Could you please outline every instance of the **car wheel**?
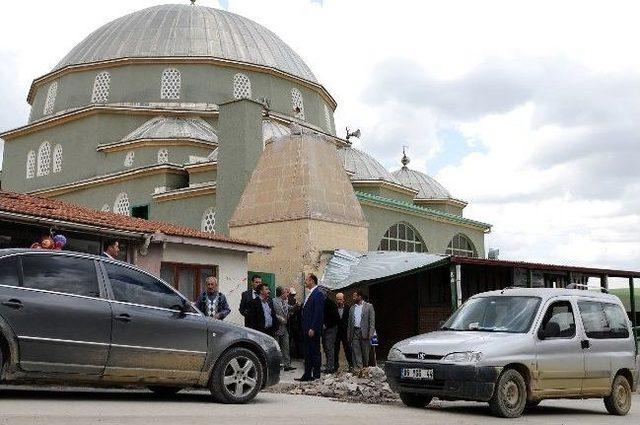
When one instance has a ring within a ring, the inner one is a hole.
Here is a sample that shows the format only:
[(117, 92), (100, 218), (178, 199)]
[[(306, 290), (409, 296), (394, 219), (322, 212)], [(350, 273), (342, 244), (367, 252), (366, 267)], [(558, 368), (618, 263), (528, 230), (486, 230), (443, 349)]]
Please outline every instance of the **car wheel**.
[(507, 369), (499, 377), (492, 397), (489, 402), (490, 407), (495, 416), (507, 418), (515, 418), (521, 416), (526, 406), (527, 394), (525, 381), (522, 375), (517, 371), (513, 369)]
[(604, 397), (604, 403), (607, 410), (610, 414), (622, 416), (627, 414), (630, 409), (632, 396), (631, 387), (628, 380), (623, 375), (617, 375), (613, 381), (611, 393), (609, 396)]
[(256, 354), (245, 348), (237, 347), (229, 350), (222, 355), (214, 368), (209, 385), (210, 390), (215, 399), (223, 403), (236, 404), (246, 403), (254, 398), (260, 390), (264, 374), (262, 365)]
[(401, 392), (399, 395), (403, 403), (408, 407), (423, 408), (429, 404), (433, 398), (432, 396), (428, 395), (411, 393)]
[(149, 387), (149, 389), (156, 395), (162, 397), (170, 397), (175, 395), (183, 388), (177, 387), (176, 387), (154, 386)]
[(531, 410), (537, 408), (541, 402), (541, 400), (535, 400), (531, 401), (527, 401), (526, 403), (525, 410)]

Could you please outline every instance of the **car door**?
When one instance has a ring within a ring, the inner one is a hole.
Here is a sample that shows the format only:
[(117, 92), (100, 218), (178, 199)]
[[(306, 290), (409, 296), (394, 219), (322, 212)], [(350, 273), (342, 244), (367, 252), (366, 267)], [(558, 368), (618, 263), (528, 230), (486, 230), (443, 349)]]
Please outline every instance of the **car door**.
[[(582, 351), (580, 333), (576, 330), (575, 307), (569, 299), (554, 299), (548, 306), (538, 329), (536, 337), (536, 348), (537, 378), (533, 380), (532, 385), (534, 392), (544, 396), (563, 396), (580, 395), (582, 381), (584, 377), (584, 356)], [(542, 336), (550, 327), (555, 327), (557, 331), (553, 336), (547, 337)]]
[(42, 252), (1, 259), (5, 262), (15, 262), (21, 279), (19, 286), (5, 286), (0, 293), (0, 313), (15, 332), (19, 343), (19, 367), (25, 371), (81, 374), (99, 377), (104, 370), (109, 349), (111, 329), (111, 310), (108, 300), (102, 297), (94, 259), (83, 257)]
[(613, 365), (620, 363), (623, 356), (631, 357), (629, 340), (631, 336), (627, 326), (627, 318), (621, 307), (615, 304), (589, 300), (580, 300), (578, 303), (581, 317), (585, 331), (585, 339), (583, 343), (585, 347), (585, 378), (582, 393), (586, 396), (601, 396), (607, 394), (611, 388), (612, 380)]
[(105, 373), (105, 379), (124, 381), (195, 383), (202, 370), (207, 352), (207, 326), (205, 317), (191, 307), (189, 312), (181, 313), (180, 309), (186, 300), (163, 282), (147, 273), (115, 262), (104, 261), (103, 265), (110, 284), (113, 317), (112, 334), (112, 346)]

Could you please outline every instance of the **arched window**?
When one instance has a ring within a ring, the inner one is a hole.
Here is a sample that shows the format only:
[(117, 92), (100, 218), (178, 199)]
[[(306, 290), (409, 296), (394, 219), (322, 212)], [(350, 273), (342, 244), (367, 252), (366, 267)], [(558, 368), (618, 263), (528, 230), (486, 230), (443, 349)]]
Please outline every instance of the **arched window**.
[(201, 225), (201, 231), (209, 233), (215, 233), (216, 213), (214, 208), (209, 208), (204, 211), (202, 218)]
[(465, 257), (478, 257), (477, 252), (474, 245), (471, 241), (466, 235), (460, 233), (455, 235), (448, 245), (446, 252), (446, 254)]
[(51, 146), (49, 142), (45, 141), (40, 146), (38, 150), (37, 161), (37, 175), (40, 176), (48, 175), (50, 173), (51, 165)]
[(305, 119), (303, 99), (301, 92), (297, 88), (292, 88), (291, 92), (292, 102), (292, 107), (296, 118), (303, 120)]
[(164, 148), (158, 150), (157, 156), (157, 160), (158, 164), (163, 164), (168, 162), (169, 160), (169, 154), (168, 149)]
[(329, 108), (325, 103), (324, 105), (324, 112), (325, 116), (326, 128), (327, 131), (331, 131), (332, 127), (331, 113)]
[(122, 192), (117, 196), (113, 206), (113, 213), (129, 216), (130, 214), (130, 204), (128, 196), (126, 193)]
[(389, 228), (383, 237), (379, 245), (378, 250), (383, 251), (423, 252), (427, 252), (427, 248), (417, 230), (412, 226), (410, 224), (401, 222), (393, 225)]
[(102, 212), (109, 212), (110, 210), (110, 205), (106, 203), (104, 204), (103, 205), (101, 209)]
[(26, 178), (29, 179), (33, 178), (35, 176), (36, 168), (36, 156), (35, 152), (36, 151), (30, 150), (27, 156), (26, 169)]
[(180, 99), (181, 85), (181, 75), (180, 71), (174, 68), (170, 68), (164, 70), (162, 74), (161, 81), (161, 99), (174, 100)]
[(251, 86), (251, 81), (246, 75), (241, 73), (234, 74), (233, 83), (233, 95), (235, 99), (242, 99), (244, 98), (251, 99), (252, 95)]
[(124, 161), (124, 166), (126, 167), (130, 167), (133, 165), (135, 157), (135, 152), (133, 151), (128, 151), (126, 155)]
[(46, 115), (53, 113), (57, 92), (57, 87), (58, 85), (56, 80), (49, 86), (43, 110), (43, 114)]
[(92, 94), (91, 103), (105, 103), (108, 101), (110, 86), (110, 74), (106, 71), (100, 73), (95, 77)]
[(63, 150), (61, 145), (57, 144), (54, 148), (53, 153), (53, 173), (58, 173), (62, 171), (63, 159)]

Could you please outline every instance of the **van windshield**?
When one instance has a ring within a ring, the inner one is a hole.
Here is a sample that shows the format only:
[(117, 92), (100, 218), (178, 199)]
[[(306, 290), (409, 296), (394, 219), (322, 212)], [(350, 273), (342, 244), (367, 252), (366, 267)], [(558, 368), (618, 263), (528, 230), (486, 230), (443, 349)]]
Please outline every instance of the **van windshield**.
[(496, 296), (492, 297), (481, 297), (470, 299), (447, 320), (441, 328), (443, 330), (496, 332), (524, 333), (529, 330), (541, 300), (536, 297), (510, 296)]

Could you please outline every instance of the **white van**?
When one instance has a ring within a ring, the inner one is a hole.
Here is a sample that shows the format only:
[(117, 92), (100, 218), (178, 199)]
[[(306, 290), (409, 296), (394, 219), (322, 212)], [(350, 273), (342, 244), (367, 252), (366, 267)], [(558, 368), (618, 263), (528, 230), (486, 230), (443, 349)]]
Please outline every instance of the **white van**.
[(606, 409), (613, 415), (625, 415), (630, 409), (633, 391), (637, 388), (639, 363), (636, 342), (631, 325), (623, 305), (617, 297), (599, 292), (574, 289), (510, 288), (504, 290), (482, 293), (471, 297), (438, 330), (401, 341), (391, 348), (385, 367), (389, 383), (407, 406), (424, 407), (435, 397), (445, 400), (471, 400), (488, 402), (495, 415), (502, 417), (519, 417), (527, 407), (536, 406), (541, 400), (555, 398), (603, 398)]

